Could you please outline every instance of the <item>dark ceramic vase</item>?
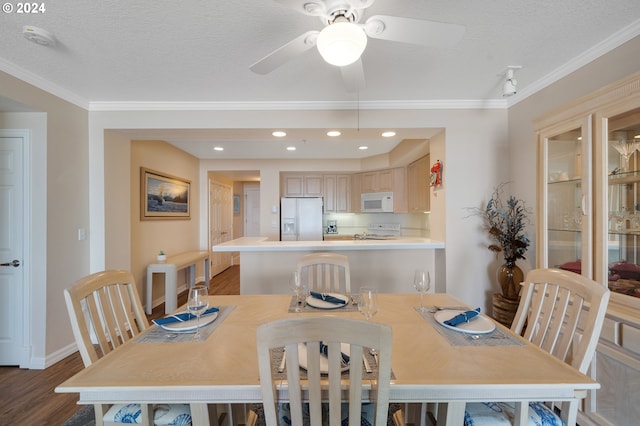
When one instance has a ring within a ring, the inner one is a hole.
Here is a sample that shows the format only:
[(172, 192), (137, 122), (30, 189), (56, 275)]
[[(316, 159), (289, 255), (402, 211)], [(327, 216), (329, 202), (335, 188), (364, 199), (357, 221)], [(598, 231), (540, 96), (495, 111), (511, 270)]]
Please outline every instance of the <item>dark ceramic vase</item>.
[(519, 295), (521, 284), (524, 278), (523, 271), (515, 264), (515, 260), (511, 259), (505, 259), (505, 263), (497, 269), (497, 279), (502, 291), (502, 294), (504, 298), (512, 300), (517, 300)]

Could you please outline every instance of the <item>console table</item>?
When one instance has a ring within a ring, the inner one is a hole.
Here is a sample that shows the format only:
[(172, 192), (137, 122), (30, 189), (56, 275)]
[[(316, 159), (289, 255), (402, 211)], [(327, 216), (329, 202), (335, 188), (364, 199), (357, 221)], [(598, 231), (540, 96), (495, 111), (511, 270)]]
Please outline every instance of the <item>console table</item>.
[(152, 290), (153, 288), (153, 273), (161, 273), (165, 274), (165, 314), (171, 313), (177, 309), (177, 275), (180, 270), (188, 268), (189, 284), (192, 287), (195, 283), (195, 267), (197, 262), (204, 261), (205, 275), (205, 281), (208, 287), (209, 281), (209, 251), (192, 251), (168, 257), (165, 263), (156, 263), (148, 265), (147, 269), (146, 290), (146, 298), (145, 313), (151, 314), (153, 306)]

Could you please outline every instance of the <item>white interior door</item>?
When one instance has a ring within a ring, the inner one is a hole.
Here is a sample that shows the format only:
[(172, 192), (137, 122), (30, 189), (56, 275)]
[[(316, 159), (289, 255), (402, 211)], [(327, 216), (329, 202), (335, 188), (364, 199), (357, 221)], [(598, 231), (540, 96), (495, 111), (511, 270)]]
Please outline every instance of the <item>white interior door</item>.
[(23, 156), (24, 139), (20, 137), (8, 137), (0, 136), (0, 266), (0, 312), (0, 365), (20, 365), (22, 360), (23, 339), (21, 331), (23, 327), (24, 314), (23, 309), (23, 293), (24, 289), (23, 274), (23, 195), (24, 191)]
[[(231, 240), (233, 237), (233, 203), (232, 188), (228, 186), (215, 181), (210, 181), (209, 196), (210, 203), (209, 214), (209, 223), (210, 241), (212, 246)], [(211, 271), (212, 275), (216, 275), (232, 265), (232, 254), (229, 252), (213, 252), (211, 255)]]
[(244, 184), (245, 207), (244, 216), (245, 220), (244, 229), (244, 237), (255, 237), (260, 236), (260, 189), (259, 184)]

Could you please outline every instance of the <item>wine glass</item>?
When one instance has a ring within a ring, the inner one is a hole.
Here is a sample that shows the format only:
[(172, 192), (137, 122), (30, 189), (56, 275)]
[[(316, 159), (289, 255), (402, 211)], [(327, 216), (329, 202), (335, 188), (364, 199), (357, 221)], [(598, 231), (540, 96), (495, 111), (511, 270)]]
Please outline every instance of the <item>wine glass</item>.
[(360, 287), (360, 299), (358, 303), (358, 309), (360, 313), (364, 315), (365, 319), (369, 320), (377, 313), (378, 309), (378, 298), (377, 289), (373, 287)]
[(293, 271), (290, 276), (289, 282), (290, 290), (292, 291), (295, 298), (296, 305), (295, 308), (295, 312), (300, 312), (305, 302), (306, 297), (305, 290), (301, 283), (299, 275), (297, 271)]
[(209, 307), (208, 288), (204, 285), (195, 285), (190, 288), (187, 303), (187, 310), (192, 314), (196, 316), (196, 332), (194, 336), (194, 340), (199, 340), (201, 335), (199, 323), (201, 314)]
[(414, 276), (414, 287), (420, 295), (420, 312), (424, 313), (425, 309), (423, 301), (424, 299), (424, 294), (429, 291), (430, 287), (430, 276), (429, 272), (423, 269), (416, 269)]

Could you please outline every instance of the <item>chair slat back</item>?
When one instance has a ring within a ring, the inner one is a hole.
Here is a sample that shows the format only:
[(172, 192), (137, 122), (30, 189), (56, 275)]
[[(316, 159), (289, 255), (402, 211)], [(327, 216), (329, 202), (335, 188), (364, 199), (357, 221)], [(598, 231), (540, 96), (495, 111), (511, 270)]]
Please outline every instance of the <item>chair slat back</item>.
[[(572, 272), (556, 269), (533, 269), (526, 276), (520, 303), (511, 330), (562, 360), (570, 364), (585, 374), (594, 354), (603, 324), (610, 293), (606, 287), (592, 280)], [(580, 338), (576, 338), (578, 325), (584, 328)]]
[[(348, 395), (349, 409), (349, 426), (361, 426), (361, 416), (363, 364), (362, 359), (364, 348), (375, 348), (379, 353), (378, 375), (375, 381), (370, 382), (377, 384), (377, 389), (371, 389), (370, 398), (376, 405), (376, 425), (386, 425), (387, 419), (391, 362), (391, 328), (385, 325), (358, 320), (333, 317), (315, 317), (285, 319), (264, 324), (257, 328), (257, 343), (261, 386), (266, 424), (277, 424), (277, 387), (280, 382), (273, 379), (274, 369), (271, 349), (285, 347), (286, 373), (291, 414), (291, 424), (303, 425), (303, 413), (302, 404), (308, 400), (311, 426), (322, 425), (322, 402), (329, 402), (329, 425), (334, 426), (341, 425), (341, 403)], [(341, 377), (341, 343), (348, 343), (350, 347), (349, 375), (347, 380)], [(301, 369), (299, 365), (299, 344), (306, 344), (306, 378), (301, 377)], [(328, 374), (321, 374), (320, 365), (321, 353), (320, 346), (321, 342), (327, 346)]]
[(307, 285), (310, 291), (327, 292), (334, 292), (343, 294), (347, 294), (351, 292), (350, 285), (350, 271), (348, 257), (346, 256), (333, 253), (312, 253), (301, 257), (297, 263), (297, 269), (302, 283)]
[[(104, 355), (136, 336), (149, 327), (135, 284), (134, 278), (130, 272), (121, 270), (109, 270), (93, 274), (79, 280), (70, 288), (64, 290), (65, 299), (74, 335), (85, 366), (88, 366)], [(100, 354), (96, 350), (92, 341), (93, 334), (100, 349)]]

